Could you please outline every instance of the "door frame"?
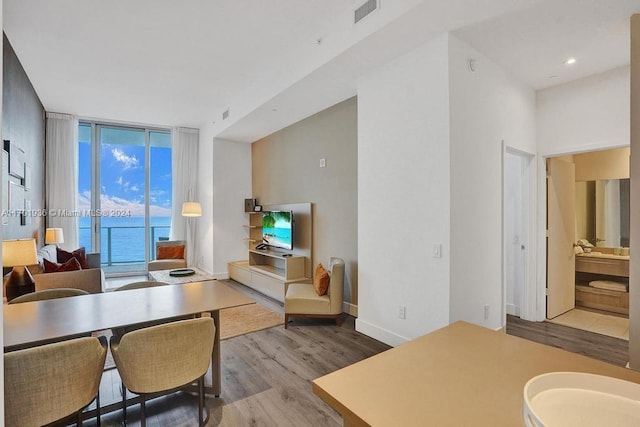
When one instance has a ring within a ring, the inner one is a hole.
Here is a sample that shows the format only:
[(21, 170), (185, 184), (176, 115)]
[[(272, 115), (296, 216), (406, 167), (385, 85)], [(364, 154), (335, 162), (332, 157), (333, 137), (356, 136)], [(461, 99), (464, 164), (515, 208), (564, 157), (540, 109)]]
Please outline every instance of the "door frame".
[(506, 326), (507, 282), (507, 255), (506, 204), (506, 153), (519, 156), (523, 159), (523, 168), (522, 172), (523, 186), (522, 208), (523, 212), (523, 241), (530, 250), (526, 250), (523, 259), (524, 279), (521, 302), (521, 318), (527, 320), (536, 320), (539, 307), (539, 301), (536, 297), (536, 274), (530, 274), (536, 271), (537, 252), (534, 248), (536, 239), (536, 194), (537, 180), (536, 155), (507, 144), (502, 140), (502, 251), (502, 267), (501, 271), (502, 291), (502, 302), (501, 306), (502, 324)]
[(538, 158), (538, 192), (537, 203), (538, 207), (537, 222), (537, 258), (536, 289), (535, 294), (539, 302), (536, 312), (536, 321), (542, 321), (546, 320), (546, 297), (547, 263), (546, 259), (547, 253), (546, 247), (547, 231), (547, 201), (546, 180), (547, 176), (546, 161), (548, 158), (565, 156), (605, 150), (630, 147), (629, 143), (607, 146), (594, 146), (594, 145), (561, 151), (553, 151), (545, 153), (539, 153)]

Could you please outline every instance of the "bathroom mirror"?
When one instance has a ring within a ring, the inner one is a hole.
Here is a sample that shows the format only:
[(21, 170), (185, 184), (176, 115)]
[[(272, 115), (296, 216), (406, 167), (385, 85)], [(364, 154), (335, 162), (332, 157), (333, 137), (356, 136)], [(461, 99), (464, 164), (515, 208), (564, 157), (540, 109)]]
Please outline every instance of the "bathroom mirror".
[(630, 221), (630, 213), (629, 206), (630, 190), (629, 179), (604, 180), (576, 182), (576, 239), (588, 239), (594, 246), (605, 247), (629, 247)]

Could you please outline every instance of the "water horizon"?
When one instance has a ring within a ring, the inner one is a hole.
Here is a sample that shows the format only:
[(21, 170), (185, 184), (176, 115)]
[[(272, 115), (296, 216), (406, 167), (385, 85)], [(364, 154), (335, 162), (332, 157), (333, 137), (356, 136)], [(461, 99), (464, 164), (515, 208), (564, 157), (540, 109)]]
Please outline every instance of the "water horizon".
[[(105, 265), (110, 264), (141, 263), (145, 262), (145, 216), (130, 216), (128, 217), (101, 217), (101, 251), (101, 263)], [(155, 216), (149, 217), (151, 237), (154, 243), (150, 245), (151, 260), (155, 258), (155, 243), (161, 239), (168, 239), (171, 222), (171, 216)], [(80, 217), (79, 222), (79, 245), (85, 247), (89, 253), (91, 249), (91, 217)], [(111, 247), (111, 259), (109, 259), (109, 243)]]

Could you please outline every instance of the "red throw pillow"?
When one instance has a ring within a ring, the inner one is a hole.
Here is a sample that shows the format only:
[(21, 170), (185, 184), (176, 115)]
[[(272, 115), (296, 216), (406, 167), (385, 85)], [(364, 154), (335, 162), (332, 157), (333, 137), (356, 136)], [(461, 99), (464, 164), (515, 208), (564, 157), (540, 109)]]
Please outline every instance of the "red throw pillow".
[(314, 287), (318, 295), (322, 296), (326, 294), (329, 286), (330, 280), (329, 275), (327, 271), (322, 265), (323, 264), (318, 264), (315, 270), (314, 279)]
[(45, 273), (51, 273), (68, 271), (72, 271), (81, 270), (81, 267), (79, 262), (74, 256), (67, 261), (61, 264), (48, 261), (49, 260), (45, 259), (44, 260)]
[(57, 248), (57, 259), (59, 263), (65, 263), (72, 258), (76, 258), (79, 263), (82, 269), (87, 269), (88, 267), (86, 257), (85, 247), (81, 247), (71, 252), (69, 252), (59, 248)]
[(185, 247), (184, 245), (178, 245), (174, 246), (157, 246), (157, 254), (156, 259), (160, 260), (161, 259), (184, 259), (184, 255)]

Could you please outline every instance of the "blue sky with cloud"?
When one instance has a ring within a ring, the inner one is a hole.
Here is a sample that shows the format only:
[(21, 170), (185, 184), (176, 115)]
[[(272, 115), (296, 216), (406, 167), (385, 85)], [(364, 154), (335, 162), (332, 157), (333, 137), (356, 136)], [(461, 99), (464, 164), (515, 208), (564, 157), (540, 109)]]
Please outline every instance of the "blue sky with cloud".
[[(100, 151), (101, 158), (100, 173), (101, 195), (101, 210), (129, 210), (132, 216), (144, 216), (145, 181), (144, 132), (140, 131), (109, 128), (102, 131)], [(150, 163), (150, 216), (171, 216), (171, 154), (169, 133), (151, 132)], [(80, 125), (79, 160), (79, 209), (90, 209), (91, 201), (91, 166), (90, 127)]]

